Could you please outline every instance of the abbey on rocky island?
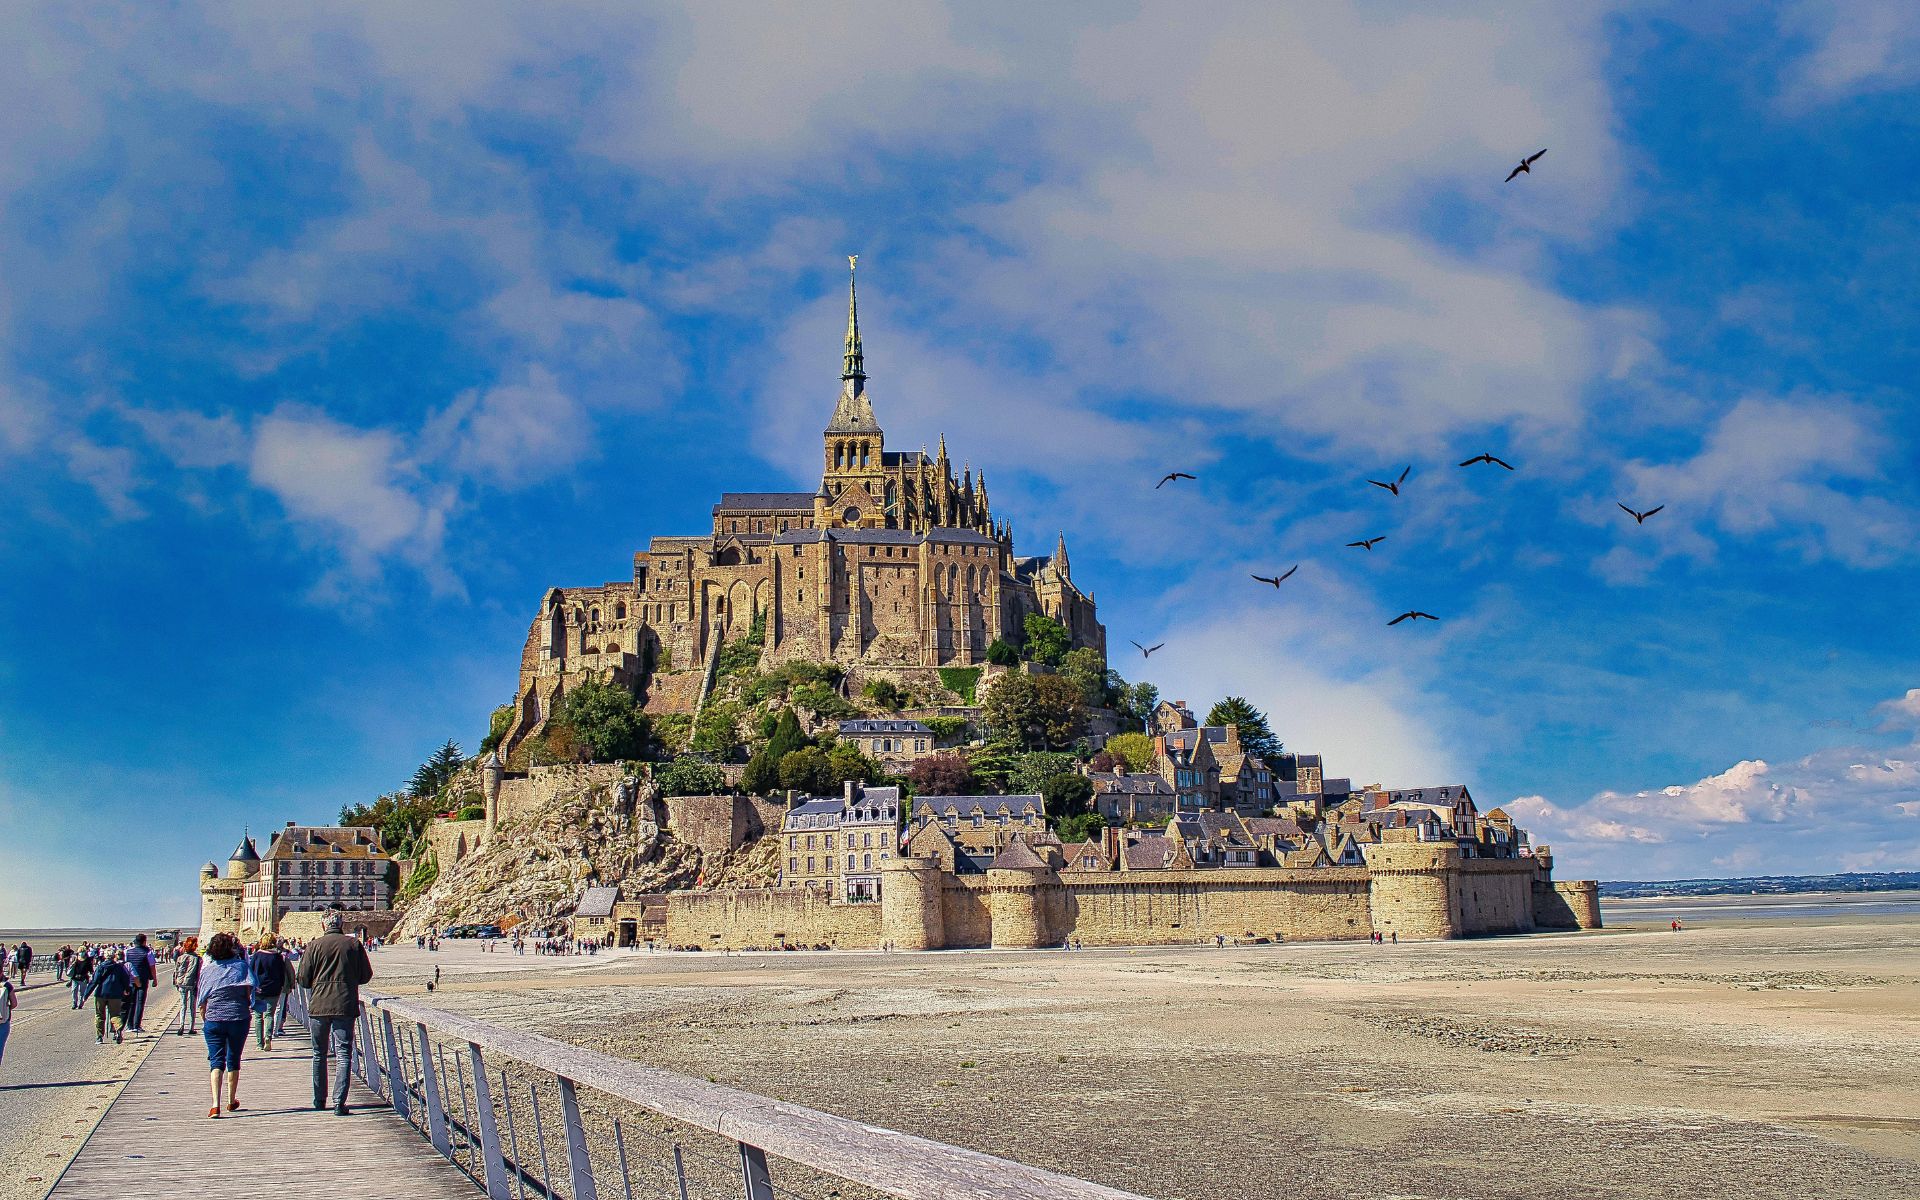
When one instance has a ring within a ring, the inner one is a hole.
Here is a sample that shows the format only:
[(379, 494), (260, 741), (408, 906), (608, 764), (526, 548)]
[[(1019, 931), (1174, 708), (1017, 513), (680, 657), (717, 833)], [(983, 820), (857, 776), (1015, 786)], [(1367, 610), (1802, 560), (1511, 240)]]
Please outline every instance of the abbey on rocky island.
[(1011, 523), (993, 517), (984, 472), (954, 471), (942, 435), (936, 453), (889, 451), (868, 392), (852, 276), (839, 398), (823, 434), (823, 476), (816, 491), (724, 493), (713, 509), (711, 533), (655, 538), (633, 557), (633, 579), (589, 587), (553, 588), (546, 593), (523, 646), (514, 720), (500, 748), (510, 762), (519, 746), (541, 731), (565, 692), (590, 677), (633, 687), (651, 712), (691, 712), (721, 646), (756, 631), (763, 639), (763, 666), (801, 660), (840, 663), (856, 682), (877, 675), (934, 682), (939, 668), (980, 664), (994, 638), (1016, 637), (1028, 613), (1045, 614), (1065, 627), (1075, 647), (1106, 648), (1093, 597), (1072, 583), (1064, 533), (1051, 556), (1019, 557), (1015, 553)]

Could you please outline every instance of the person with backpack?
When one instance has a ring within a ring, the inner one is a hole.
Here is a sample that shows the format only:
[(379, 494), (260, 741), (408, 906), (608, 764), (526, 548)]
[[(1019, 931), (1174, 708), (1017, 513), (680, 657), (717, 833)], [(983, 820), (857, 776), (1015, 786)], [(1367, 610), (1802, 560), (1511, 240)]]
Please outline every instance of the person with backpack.
[(154, 955), (148, 947), (148, 939), (146, 933), (137, 933), (125, 954), (124, 963), (134, 985), (128, 1006), (128, 1028), (136, 1032), (144, 1032), (144, 1017), (148, 990), (157, 978)]
[(173, 1031), (182, 1036), (189, 1036), (196, 1032), (195, 1019), (202, 959), (198, 952), (198, 940), (196, 936), (188, 936), (181, 945), (174, 965), (173, 982), (180, 999), (181, 1015), (180, 1027)]
[(133, 981), (126, 968), (119, 960), (117, 953), (103, 955), (82, 996), (83, 1000), (89, 996), (94, 999), (96, 1024), (96, 1044), (104, 1044), (110, 1027), (116, 1044), (123, 1042), (126, 1023), (126, 1005), (133, 991)]
[(289, 973), (286, 961), (279, 951), (274, 935), (268, 933), (258, 945), (249, 963), (256, 984), (255, 1023), (255, 1046), (262, 1051), (271, 1051), (273, 1038), (277, 1028), (277, 1011), (289, 980)]

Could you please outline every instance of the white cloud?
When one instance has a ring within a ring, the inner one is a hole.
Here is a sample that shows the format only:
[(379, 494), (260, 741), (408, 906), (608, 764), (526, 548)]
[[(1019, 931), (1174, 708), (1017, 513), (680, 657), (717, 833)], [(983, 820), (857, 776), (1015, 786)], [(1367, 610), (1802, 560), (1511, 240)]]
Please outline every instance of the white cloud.
[(1783, 99), (1791, 106), (1807, 106), (1868, 92), (1895, 90), (1920, 82), (1920, 10), (1906, 0), (1804, 0), (1786, 10), (1781, 21), (1784, 30), (1808, 42), (1810, 48), (1791, 63), (1785, 73)]
[(1814, 874), (1839, 870), (1916, 869), (1920, 862), (1920, 743), (1883, 748), (1852, 746), (1823, 750), (1783, 764), (1751, 759), (1694, 783), (1631, 792), (1603, 791), (1580, 803), (1560, 804), (1538, 795), (1518, 798), (1506, 807), (1534, 832), (1535, 842), (1552, 844), (1568, 873), (1593, 874), (1619, 879), (1667, 878), (1726, 872)]
[(400, 437), (388, 431), (359, 429), (306, 410), (282, 407), (258, 422), (248, 466), (251, 481), (274, 496), (296, 526), (305, 527), (339, 548), (354, 574), (373, 574), (382, 557), (395, 553), (422, 566), (437, 562), (450, 496), (424, 488), (413, 465), (404, 458)]
[(563, 389), (554, 375), (543, 367), (532, 366), (519, 382), (498, 384), (463, 395), (429, 427), (428, 446), (441, 437), (451, 441), (445, 452), (455, 468), (507, 488), (536, 482), (581, 460), (592, 452), (591, 423), (583, 406)]

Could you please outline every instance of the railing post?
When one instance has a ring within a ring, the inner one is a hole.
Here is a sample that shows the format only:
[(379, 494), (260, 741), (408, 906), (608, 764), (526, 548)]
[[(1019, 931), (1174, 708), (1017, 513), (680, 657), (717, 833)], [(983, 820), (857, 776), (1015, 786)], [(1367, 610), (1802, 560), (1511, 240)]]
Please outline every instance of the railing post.
[(410, 1120), (409, 1086), (405, 1070), (400, 1058), (397, 1039), (391, 1013), (380, 1010), (380, 1023), (388, 1065), (389, 1101), (395, 1112), (404, 1120)]
[(572, 1200), (598, 1200), (597, 1191), (585, 1140), (584, 1129), (573, 1082), (565, 1076), (557, 1076), (558, 1085), (563, 1114), (563, 1122), (569, 1158), (569, 1170)]
[(384, 1094), (381, 1078), (381, 1071), (375, 1049), (370, 1018), (363, 1010), (356, 1019), (358, 1037), (360, 1073), (363, 1084), (377, 1096)]
[(434, 1148), (451, 1162), (453, 1157), (449, 1140), (444, 1102), (436, 1075), (430, 1037), (424, 1023), (416, 1023), (422, 1068), (423, 1103), (425, 1107), (430, 1141)]
[(743, 1200), (775, 1200), (765, 1154), (762, 1148), (743, 1142), (739, 1146), (743, 1175)]
[[(489, 1200), (509, 1200), (506, 1170), (481, 1047), (476, 1043), (468, 1043), (480, 1136), (485, 1183)], [(591, 1196), (581, 1197), (576, 1191), (575, 1200), (592, 1200)]]

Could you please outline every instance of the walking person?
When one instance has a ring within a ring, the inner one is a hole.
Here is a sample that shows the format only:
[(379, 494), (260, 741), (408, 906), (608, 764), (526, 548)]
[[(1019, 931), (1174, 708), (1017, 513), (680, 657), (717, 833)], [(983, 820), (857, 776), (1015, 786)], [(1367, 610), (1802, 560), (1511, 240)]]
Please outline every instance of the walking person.
[(10, 981), (0, 976), (0, 1061), (3, 1061), (5, 1047), (11, 1027), (12, 1014), (18, 1003), (14, 986)]
[(95, 962), (90, 948), (84, 947), (74, 955), (68, 966), (67, 979), (71, 987), (72, 999), (72, 1009), (79, 1010), (83, 1002), (85, 989), (95, 967)]
[(200, 972), (202, 960), (198, 952), (198, 940), (196, 936), (188, 936), (181, 945), (174, 969), (173, 984), (179, 994), (181, 1014), (180, 1026), (175, 1032), (181, 1036), (190, 1036), (196, 1032), (195, 1020), (198, 998)]
[(276, 1011), (283, 999), (285, 989), (289, 981), (286, 959), (279, 953), (274, 935), (268, 933), (250, 958), (250, 967), (256, 983), (255, 1026), (255, 1046), (262, 1051), (271, 1051), (275, 1031)]
[(19, 976), (19, 980), (22, 987), (26, 985), (27, 981), (26, 977), (33, 959), (33, 951), (31, 946), (23, 940), (15, 948), (13, 958), (15, 968)]
[(124, 1040), (126, 1005), (132, 991), (132, 979), (116, 954), (103, 953), (92, 977), (86, 986), (82, 999), (92, 996), (95, 1006), (96, 1044), (104, 1044), (110, 1027), (117, 1045)]
[[(308, 1009), (312, 1048), (313, 1109), (324, 1109), (330, 1098), (335, 1116), (348, 1116), (347, 1096), (356, 1022), (360, 1011), (359, 987), (371, 981), (373, 973), (369, 957), (360, 941), (343, 933), (344, 917), (339, 912), (330, 912), (322, 919), (325, 935), (308, 944), (299, 962), (298, 985), (308, 990)], [(329, 1098), (328, 1055), (337, 1055), (339, 1063)]]
[(242, 1054), (252, 1016), (254, 982), (247, 959), (232, 933), (220, 932), (211, 937), (199, 975), (202, 1034), (208, 1050), (212, 1104), (208, 1117), (220, 1117), (224, 1082), (227, 1112), (240, 1111), (238, 1095)]
[(134, 938), (133, 945), (126, 952), (125, 964), (132, 980), (134, 989), (128, 1003), (128, 1027), (135, 1032), (144, 1032), (144, 1013), (148, 990), (157, 978), (154, 956), (148, 947), (146, 933), (137, 933)]

